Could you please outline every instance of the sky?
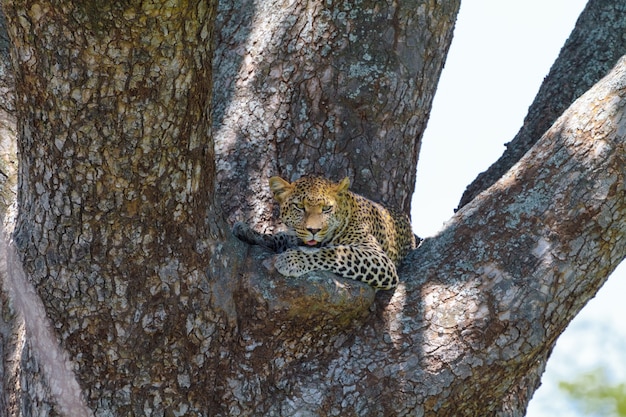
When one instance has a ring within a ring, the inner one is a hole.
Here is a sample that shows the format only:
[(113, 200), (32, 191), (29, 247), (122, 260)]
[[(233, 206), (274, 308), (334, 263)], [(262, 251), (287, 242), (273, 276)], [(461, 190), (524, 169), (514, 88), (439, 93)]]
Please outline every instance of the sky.
[[(481, 172), (487, 169), (504, 151), (504, 144), (515, 136), (541, 84), (585, 5), (586, 0), (537, 0), (515, 1), (489, 0), (462, 1), (454, 37), (435, 97), (430, 119), (424, 135), (417, 172), (417, 185), (413, 200), (412, 221), (415, 232), (422, 237), (433, 236), (452, 215), (466, 186)], [(622, 319), (626, 314), (626, 306), (621, 299), (626, 292), (626, 263), (623, 262), (596, 296), (587, 305), (558, 340), (542, 380), (542, 385), (531, 401), (526, 417), (581, 417), (586, 415), (558, 389), (558, 381), (572, 380), (581, 373), (603, 366), (609, 368), (614, 381), (626, 382), (626, 328)]]

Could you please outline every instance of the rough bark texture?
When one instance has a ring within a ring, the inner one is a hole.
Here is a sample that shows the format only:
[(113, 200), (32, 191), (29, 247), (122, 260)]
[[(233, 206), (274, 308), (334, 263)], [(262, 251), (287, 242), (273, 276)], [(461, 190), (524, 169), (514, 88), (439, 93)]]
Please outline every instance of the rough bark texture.
[(15, 203), (16, 197), (17, 172), (16, 137), (15, 105), (14, 96), (15, 88), (13, 72), (11, 65), (9, 49), (9, 42), (4, 15), (0, 9), (0, 124), (0, 222), (3, 222), (7, 213)]
[[(15, 84), (9, 54), (9, 42), (4, 15), (0, 9), (0, 221), (10, 233), (11, 222), (6, 220), (14, 218), (14, 210), (16, 198), (17, 169), (15, 109), (14, 96)], [(6, 286), (6, 258), (0, 254), (0, 274), (2, 285), (0, 289), (0, 361), (0, 417), (8, 417), (14, 408), (9, 394), (13, 388), (20, 385), (20, 368), (33, 357), (21, 362), (20, 358), (29, 357), (28, 353), (22, 355), (24, 342), (24, 323), (16, 314), (11, 302)]]
[[(400, 273), (404, 283), (393, 292), (375, 292), (367, 285), (316, 272), (302, 279), (285, 279), (272, 270), (270, 254), (234, 241), (219, 209), (238, 191), (252, 203), (265, 199), (242, 182), (233, 191), (216, 193), (209, 105), (211, 99), (211, 21), (217, 5), (198, 3), (5, 2), (16, 70), (16, 110), (21, 164), (15, 244), (0, 246), (0, 416), (522, 416), (557, 336), (626, 254), (626, 76), (623, 62), (602, 84), (581, 98), (506, 177), (459, 212), (446, 230), (410, 255)], [(352, 151), (339, 156), (336, 169), (321, 163), (319, 149), (338, 143), (337, 135), (322, 141), (302, 168), (288, 168), (286, 158), (314, 143), (327, 128), (326, 113), (344, 117), (336, 128), (348, 136), (355, 104), (371, 96), (373, 108), (395, 115), (378, 101), (378, 93), (396, 97), (397, 89), (371, 89), (365, 73), (351, 75), (348, 51), (365, 60), (360, 26), (382, 24), (352, 3), (286, 3), (284, 18), (258, 38), (235, 29), (248, 27), (251, 32), (271, 22), (279, 3), (261, 3), (231, 11), (242, 23), (221, 23), (221, 39), (233, 28), (231, 45), (243, 61), (231, 68), (232, 84), (219, 84), (220, 104), (245, 102), (263, 111), (254, 117), (274, 121), (274, 107), (257, 107), (263, 100), (273, 103), (253, 81), (276, 68), (264, 64), (278, 62), (281, 72), (300, 81), (285, 84), (289, 132), (306, 132), (302, 141), (288, 145), (273, 135), (271, 153), (256, 144), (216, 143), (221, 156), (254, 149), (250, 171), (236, 159), (232, 171), (243, 179), (247, 171), (259, 181), (272, 164), (281, 163), (282, 175), (296, 175), (308, 167), (339, 174), (342, 169), (359, 174), (363, 168), (379, 175), (380, 182), (409, 181), (371, 163), (387, 119), (371, 119), (368, 113), (362, 125), (374, 131)], [(398, 21), (419, 32), (411, 37), (430, 46), (406, 43), (406, 47), (423, 48), (434, 68), (446, 49), (447, 29), (438, 32), (432, 28), (451, 28), (450, 16), (429, 3), (406, 10), (396, 5)], [(336, 92), (317, 111), (305, 94), (324, 96), (322, 83), (314, 84), (330, 60), (336, 88), (350, 88), (355, 79), (368, 87), (352, 98)], [(333, 47), (319, 61), (306, 54), (316, 35), (344, 27), (326, 43)], [(434, 90), (438, 71), (430, 71), (421, 90), (406, 89), (408, 96)], [(223, 120), (234, 115), (240, 126), (252, 130), (258, 123), (223, 108)], [(375, 190), (402, 204), (406, 191)], [(247, 131), (221, 121), (239, 142)], [(394, 86), (404, 85), (390, 73), (379, 77)], [(389, 19), (390, 10), (380, 9), (381, 20)]]
[[(271, 196), (266, 179), (275, 174), (291, 180), (306, 174), (323, 174), (337, 180), (349, 175), (354, 190), (376, 201), (391, 204), (408, 213), (415, 182), (416, 166), (421, 141), (439, 76), (448, 50), (459, 5), (457, 0), (439, 2), (419, 1), (274, 1), (220, 1), (216, 36), (214, 114), (215, 137), (218, 162), (218, 191), (230, 220), (247, 220), (260, 226), (272, 224)], [(240, 190), (253, 190), (245, 195)]]
[(459, 203), (459, 209), (470, 202), (474, 197), (497, 181), (531, 148), (562, 113), (579, 97), (606, 74), (626, 52), (626, 13), (626, 2), (611, 0), (590, 0), (579, 18), (575, 27), (541, 86), (520, 130), (499, 159), (486, 171), (482, 173), (468, 186)]
[[(626, 134), (626, 59), (609, 76), (574, 104), (511, 171), (479, 198), (459, 211), (446, 229), (410, 255), (401, 272), (405, 282), (393, 293), (378, 294), (367, 318), (356, 319), (351, 330), (337, 333), (337, 322), (328, 322), (313, 336), (303, 332), (304, 341), (297, 351), (304, 358), (281, 372), (277, 380), (251, 380), (229, 400), (232, 408), (246, 414), (262, 411), (262, 415), (399, 416), (523, 416), (542, 373), (555, 340), (626, 255)], [(239, 366), (257, 376), (276, 377), (276, 357), (267, 350), (267, 333), (281, 335), (282, 318), (273, 313), (271, 297), (262, 267), (259, 262), (246, 273), (246, 281), (264, 297), (247, 301), (259, 319), (250, 322)], [(309, 323), (310, 315), (295, 314), (289, 322)], [(365, 306), (364, 295), (358, 295), (354, 300)], [(242, 370), (234, 378), (247, 378)], [(322, 278), (308, 278), (315, 284)]]
[[(68, 352), (88, 406), (98, 415), (159, 415), (205, 413), (211, 399), (205, 395), (205, 387), (215, 385), (215, 367), (207, 365), (217, 358), (206, 353), (221, 348), (215, 329), (223, 319), (218, 312), (220, 303), (212, 300), (208, 276), (225, 265), (211, 262), (224, 229), (213, 199), (214, 161), (210, 130), (212, 23), (217, 5), (200, 1), (180, 4), (132, 2), (128, 3), (69, 2), (5, 2), (16, 79), (20, 169), (17, 224), (14, 237), (30, 282), (34, 284), (57, 337)], [(54, 389), (61, 378), (47, 360), (45, 342), (33, 361), (31, 354), (42, 337), (27, 324), (34, 321), (29, 301), (13, 288), (22, 282), (17, 264), (8, 264), (7, 289), (21, 301), (14, 304), (16, 311), (26, 316), (26, 334), (18, 374), (23, 384), (7, 385), (13, 415), (77, 415), (63, 406), (66, 392)]]

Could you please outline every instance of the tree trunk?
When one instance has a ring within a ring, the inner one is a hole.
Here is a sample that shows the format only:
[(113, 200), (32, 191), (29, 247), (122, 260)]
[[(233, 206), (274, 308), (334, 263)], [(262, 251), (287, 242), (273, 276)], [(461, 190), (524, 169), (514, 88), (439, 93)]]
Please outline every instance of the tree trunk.
[(266, 179), (275, 174), (291, 180), (306, 174), (323, 174), (337, 180), (350, 176), (354, 190), (374, 200), (394, 206), (408, 213), (415, 182), (416, 166), (422, 137), (429, 115), (433, 97), (451, 40), (460, 1), (454, 0), (435, 2), (402, 0), (397, 2), (363, 1), (312, 2), (275, 0), (271, 1), (221, 1), (218, 17), (216, 53), (214, 63), (214, 119), (218, 174), (218, 191), (231, 221), (246, 220), (266, 226), (272, 223), (271, 198)]
[[(217, 272), (225, 268), (215, 247), (227, 230), (214, 201), (214, 161), (210, 117), (212, 40), (211, 36), (216, 4), (200, 1), (187, 4), (74, 2), (25, 2), (4, 4), (13, 51), (16, 81), (20, 166), (18, 212), (14, 239), (30, 282), (34, 285), (61, 345), (68, 352), (86, 403), (96, 415), (203, 414), (209, 409), (212, 397), (206, 395), (206, 386), (214, 386), (222, 341), (217, 328), (224, 327), (225, 314), (219, 312), (222, 300), (213, 300), (222, 278), (233, 274)], [(42, 415), (44, 408), (54, 415), (74, 415), (67, 390), (56, 390), (55, 359), (43, 354), (29, 303), (32, 299), (22, 299), (14, 308), (25, 316), (26, 335), (19, 340), (26, 345), (11, 352), (22, 359), (22, 367), (7, 377), (29, 381), (8, 394), (13, 414)], [(20, 275), (16, 265), (9, 264), (11, 280), (8, 286), (14, 297), (20, 298)]]
[[(624, 61), (604, 81), (579, 100), (504, 178), (457, 214), (447, 229), (411, 254), (400, 271), (403, 282), (394, 292), (376, 292), (367, 285), (320, 272), (289, 280), (271, 271), (268, 253), (233, 240), (224, 216), (266, 221), (271, 212), (264, 189), (268, 173), (294, 177), (306, 172), (354, 176), (357, 191), (407, 209), (421, 135), (450, 39), (458, 2), (373, 4), (285, 2), (221, 5), (216, 44), (211, 37), (216, 4), (200, 2), (173, 6), (171, 2), (115, 5), (91, 2), (51, 4), (5, 2), (16, 77), (16, 114), (20, 162), (18, 213), (13, 243), (4, 248), (1, 332), (0, 412), (8, 416), (85, 415), (107, 416), (356, 415), (523, 415), (556, 337), (626, 255), (626, 209), (624, 121), (626, 73)], [(210, 63), (215, 43), (215, 86), (212, 90)], [(212, 91), (215, 121), (211, 124)]]
[[(575, 103), (513, 169), (483, 195), (460, 211), (441, 234), (425, 241), (421, 247), (410, 255), (401, 272), (405, 282), (393, 293), (380, 293), (368, 313), (369, 293), (356, 294), (343, 303), (363, 310), (338, 315), (354, 320), (345, 331), (333, 313), (339, 304), (333, 299), (325, 312), (310, 296), (279, 300), (272, 289), (279, 286), (328, 285), (323, 275), (296, 283), (273, 277), (268, 283), (261, 261), (249, 268), (243, 280), (256, 297), (244, 303), (258, 318), (249, 322), (235, 379), (251, 380), (230, 400), (233, 408), (246, 414), (263, 409), (263, 415), (386, 415), (467, 416), (486, 415), (523, 416), (557, 337), (626, 256), (626, 188), (625, 175), (626, 145), (623, 131), (626, 118), (626, 58), (604, 80)], [(300, 342), (292, 339), (294, 333), (283, 330), (299, 327)], [(289, 348), (295, 362), (284, 368), (289, 360), (283, 356)], [(265, 401), (259, 406), (255, 394)], [(341, 283), (355, 289), (359, 285)]]

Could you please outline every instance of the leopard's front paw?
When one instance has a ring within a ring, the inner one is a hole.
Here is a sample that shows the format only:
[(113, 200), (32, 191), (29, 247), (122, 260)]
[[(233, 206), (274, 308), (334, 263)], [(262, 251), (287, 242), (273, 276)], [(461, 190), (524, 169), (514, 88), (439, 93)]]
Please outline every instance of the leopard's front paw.
[(256, 245), (260, 244), (259, 233), (254, 230), (247, 224), (243, 222), (236, 222), (232, 228), (232, 232), (235, 237), (242, 241), (252, 245)]
[(238, 238), (242, 240), (247, 240), (245, 239), (250, 233), (250, 228), (246, 223), (238, 221), (232, 227), (232, 233)]
[(309, 271), (304, 268), (303, 261), (302, 252), (295, 250), (288, 250), (278, 255), (275, 259), (274, 266), (279, 273), (285, 276), (292, 277), (298, 277)]

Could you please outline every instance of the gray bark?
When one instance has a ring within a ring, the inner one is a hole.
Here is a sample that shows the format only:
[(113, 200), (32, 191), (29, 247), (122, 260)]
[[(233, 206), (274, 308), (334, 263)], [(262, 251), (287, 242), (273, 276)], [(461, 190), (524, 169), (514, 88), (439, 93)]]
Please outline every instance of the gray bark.
[(408, 213), (415, 182), (416, 166), (422, 135), (429, 115), (433, 97), (451, 39), (460, 1), (427, 2), (402, 1), (390, 3), (374, 1), (307, 2), (278, 0), (246, 2), (221, 1), (218, 15), (214, 67), (214, 124), (218, 173), (217, 190), (231, 221), (246, 220), (264, 227), (272, 223), (271, 197), (266, 180), (276, 174), (291, 181), (307, 173), (326, 175), (338, 181), (349, 175), (354, 190), (376, 201), (392, 205)]
[(505, 152), (489, 169), (482, 173), (468, 186), (459, 203), (459, 209), (470, 202), (473, 198), (493, 184), (507, 172), (534, 145), (561, 114), (579, 97), (604, 76), (626, 52), (626, 39), (623, 35), (626, 31), (626, 2), (610, 0), (590, 0), (578, 20), (573, 30), (540, 88), (517, 135), (507, 144)]
[[(626, 64), (622, 61), (612, 74), (574, 104), (506, 176), (459, 212), (445, 230), (409, 256), (400, 272), (403, 282), (394, 292), (375, 292), (365, 284), (340, 279), (329, 273), (314, 273), (301, 279), (287, 279), (271, 271), (270, 254), (235, 241), (224, 219), (236, 192), (248, 201), (236, 216), (263, 220), (270, 208), (259, 191), (267, 169), (276, 163), (289, 177), (309, 168), (333, 175), (371, 170), (379, 185), (408, 182), (386, 164), (376, 172), (373, 155), (390, 144), (376, 141), (388, 120), (366, 112), (394, 115), (371, 91), (389, 92), (400, 108), (408, 104), (392, 90), (374, 89), (358, 70), (353, 80), (368, 86), (362, 98), (329, 93), (313, 81), (334, 58), (331, 74), (344, 76), (352, 67), (330, 51), (318, 60), (311, 43), (300, 41), (344, 27), (333, 39), (346, 41), (364, 59), (360, 25), (385, 24), (371, 21), (367, 3), (360, 10), (332, 2), (284, 5), (290, 13), (265, 44), (241, 28), (255, 29), (254, 19), (271, 21), (273, 16), (259, 5), (232, 9), (233, 22), (221, 17), (217, 74), (226, 77), (225, 62), (232, 62), (231, 83), (216, 83), (216, 113), (235, 142), (212, 143), (210, 116), (211, 88), (211, 24), (217, 5), (198, 2), (191, 5), (104, 5), (98, 2), (22, 3), (5, 2), (17, 80), (15, 110), (20, 152), (19, 206), (14, 245), (7, 246), (2, 266), (0, 404), (6, 416), (93, 415), (225, 416), (230, 415), (428, 415), (523, 415), (557, 336), (626, 254), (625, 120)], [(419, 29), (413, 38), (426, 44), (405, 44), (422, 50), (423, 67), (433, 69), (417, 90), (410, 90), (410, 76), (397, 82), (392, 65), (379, 78), (407, 87), (407, 97), (425, 93), (412, 110), (422, 109), (413, 125), (419, 138), (447, 47), (457, 2), (448, 2), (441, 10), (428, 2), (408, 10), (402, 2), (390, 23)], [(269, 149), (242, 139), (262, 120), (305, 133), (298, 144), (282, 142), (272, 135)], [(348, 133), (361, 124), (376, 133), (355, 140), (363, 153), (327, 148), (333, 169), (311, 156), (335, 141), (353, 144)], [(284, 95), (269, 96), (268, 83), (255, 84), (246, 77), (277, 76), (272, 63), (294, 67)], [(404, 208), (409, 189), (373, 188), (361, 175), (360, 192), (384, 195)], [(223, 165), (231, 157), (235, 188), (216, 188), (215, 162)], [(319, 142), (327, 114), (342, 115), (338, 136)], [(420, 149), (401, 126), (387, 128), (408, 150)], [(272, 120), (275, 103), (287, 105), (287, 121)], [(289, 170), (287, 158), (295, 154), (310, 161)], [(307, 95), (328, 97), (329, 106), (315, 108)], [(249, 164), (235, 154), (242, 149), (255, 149)], [(219, 47), (228, 38), (241, 62)], [(231, 101), (239, 113), (231, 124), (225, 105)], [(253, 120), (242, 116), (241, 103), (248, 99)], [(363, 108), (367, 117), (357, 124), (352, 113)], [(282, 43), (298, 28), (299, 41)], [(389, 38), (373, 35), (380, 50)], [(380, 20), (389, 22), (390, 10), (382, 11)], [(243, 180), (246, 172), (255, 177), (250, 186)], [(372, 109), (360, 102), (372, 96)], [(353, 86), (345, 79), (336, 89)], [(258, 200), (260, 212), (251, 211)]]
[[(266, 379), (248, 385), (231, 404), (251, 414), (252, 405), (241, 406), (259, 390), (267, 401), (261, 406), (265, 415), (378, 415), (473, 416), (480, 415), (523, 416), (557, 337), (626, 256), (626, 135), (626, 58), (604, 80), (578, 100), (515, 167), (480, 197), (459, 211), (441, 234), (426, 241), (409, 256), (401, 273), (405, 281), (393, 294), (378, 294), (367, 318), (355, 321), (350, 331), (338, 331), (331, 316), (320, 322), (311, 320), (312, 313), (286, 316), (270, 287), (285, 285), (280, 277), (267, 284), (261, 264), (249, 268), (244, 280), (257, 298), (247, 302), (259, 319), (250, 323), (238, 365), (256, 375), (268, 375), (263, 369), (267, 355), (267, 333), (272, 335), (269, 352), (297, 342), (283, 340), (282, 326), (322, 327), (316, 338), (306, 332), (298, 353), (306, 356), (283, 372), (270, 390)], [(350, 304), (367, 306), (368, 292), (352, 299)], [(321, 278), (310, 278), (309, 285), (316, 286)], [(245, 371), (234, 375), (246, 379)]]

